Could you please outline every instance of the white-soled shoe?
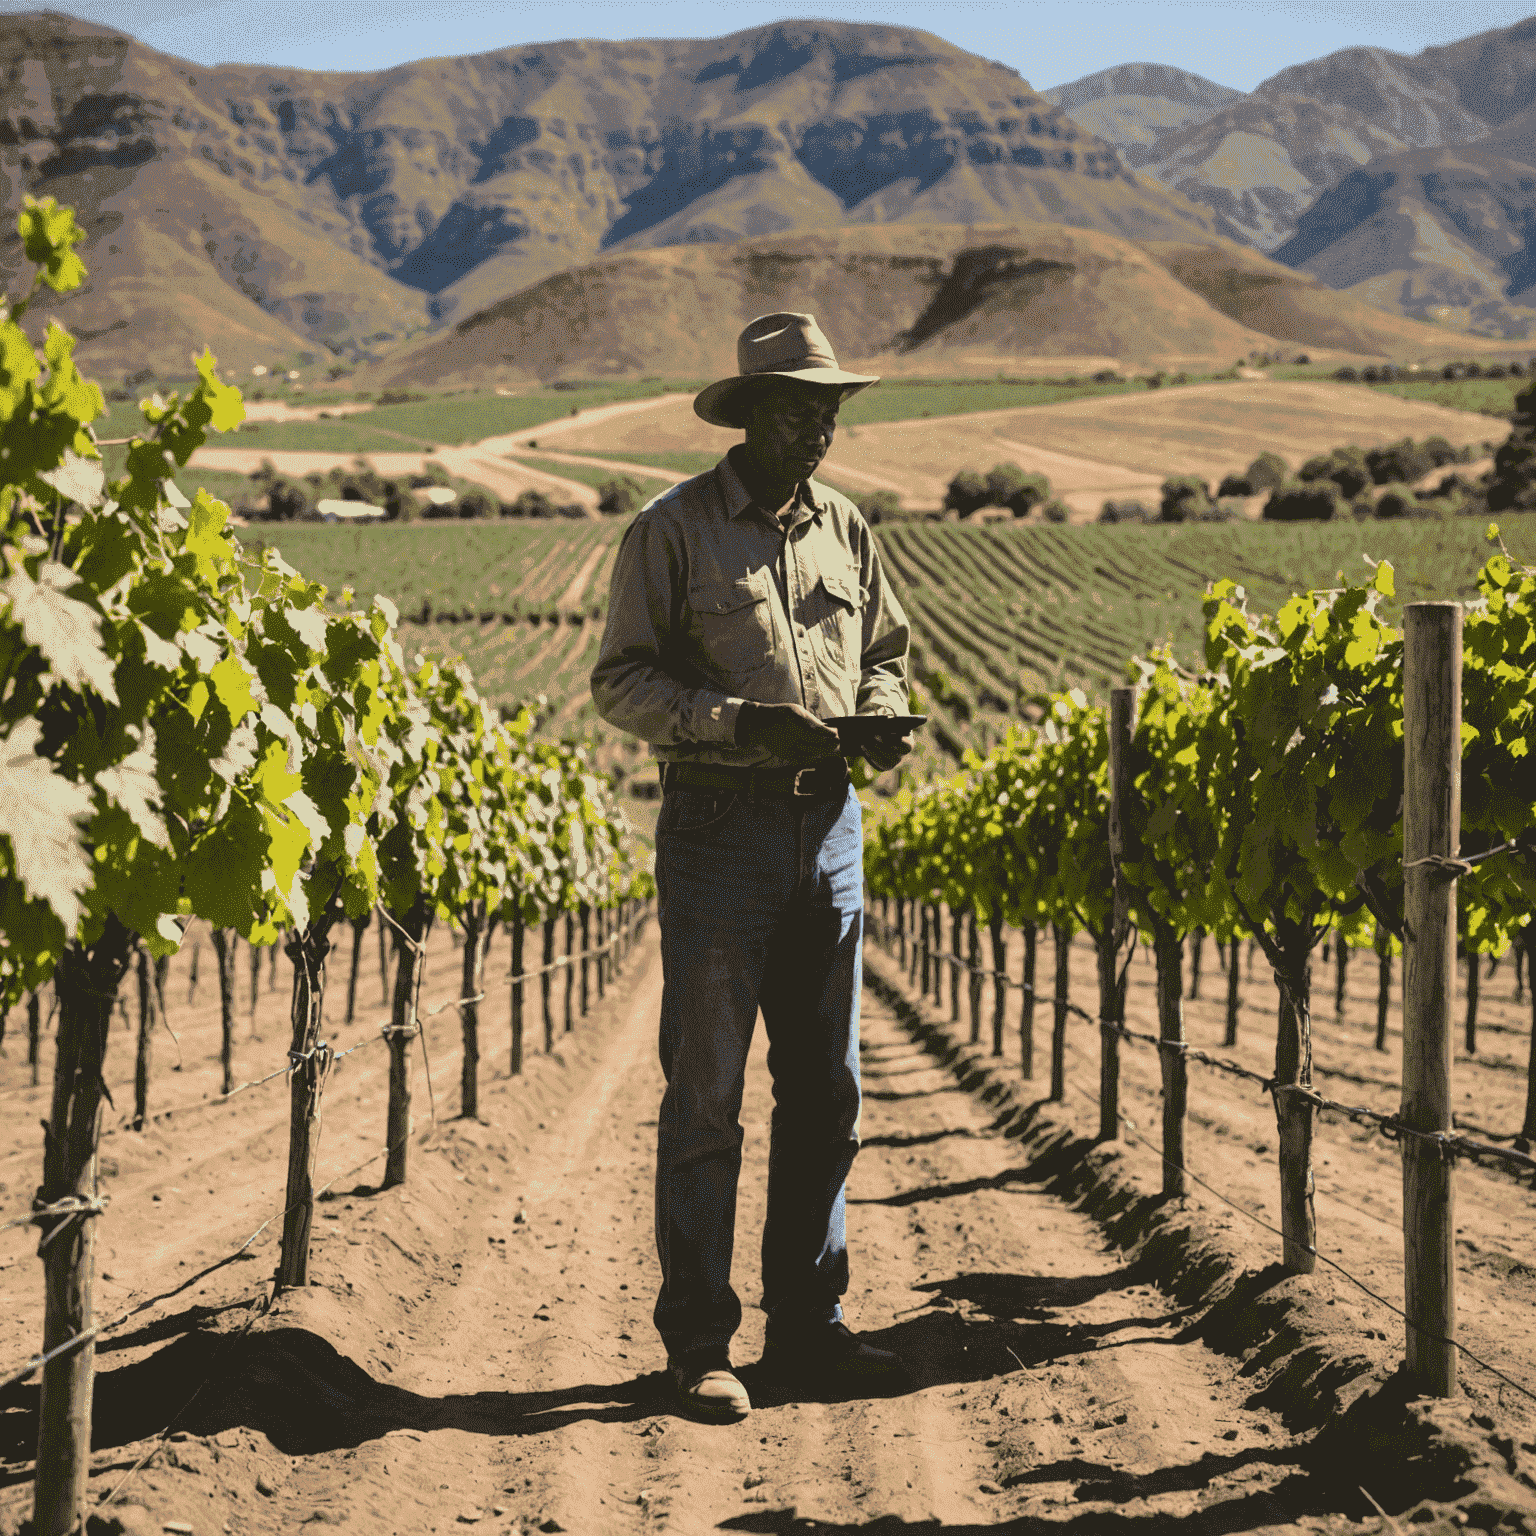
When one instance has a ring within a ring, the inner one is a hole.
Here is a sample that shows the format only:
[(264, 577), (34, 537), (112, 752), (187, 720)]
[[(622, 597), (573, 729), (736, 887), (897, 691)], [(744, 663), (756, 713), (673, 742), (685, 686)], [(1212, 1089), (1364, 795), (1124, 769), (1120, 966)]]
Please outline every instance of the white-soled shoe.
[(735, 1423), (747, 1417), (751, 1410), (750, 1398), (746, 1388), (732, 1370), (727, 1348), (720, 1347), (692, 1351), (683, 1357), (669, 1359), (668, 1368), (676, 1390), (680, 1406), (693, 1417), (712, 1423)]

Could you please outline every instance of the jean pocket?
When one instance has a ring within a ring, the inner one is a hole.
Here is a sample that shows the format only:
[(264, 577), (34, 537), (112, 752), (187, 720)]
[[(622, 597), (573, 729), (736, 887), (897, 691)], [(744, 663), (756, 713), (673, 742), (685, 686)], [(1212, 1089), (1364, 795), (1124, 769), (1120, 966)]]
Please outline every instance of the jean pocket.
[(711, 830), (723, 823), (735, 807), (738, 797), (735, 792), (721, 791), (675, 790), (667, 795), (657, 825), (658, 832), (696, 834)]

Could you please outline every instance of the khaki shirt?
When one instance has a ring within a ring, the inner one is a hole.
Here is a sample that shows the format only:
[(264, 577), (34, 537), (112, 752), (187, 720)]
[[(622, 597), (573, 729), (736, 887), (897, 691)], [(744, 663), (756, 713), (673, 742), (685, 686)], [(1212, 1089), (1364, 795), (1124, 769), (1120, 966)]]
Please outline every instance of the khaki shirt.
[(886, 583), (872, 534), (852, 501), (812, 479), (802, 483), (786, 533), (772, 512), (755, 505), (728, 457), (710, 471), (671, 488), (639, 511), (622, 539), (613, 571), (606, 628), (590, 684), (597, 711), (611, 724), (650, 743), (659, 760), (758, 766), (778, 763), (766, 749), (737, 746), (733, 738), (742, 703), (798, 702), (818, 717), (907, 713), (908, 622)]

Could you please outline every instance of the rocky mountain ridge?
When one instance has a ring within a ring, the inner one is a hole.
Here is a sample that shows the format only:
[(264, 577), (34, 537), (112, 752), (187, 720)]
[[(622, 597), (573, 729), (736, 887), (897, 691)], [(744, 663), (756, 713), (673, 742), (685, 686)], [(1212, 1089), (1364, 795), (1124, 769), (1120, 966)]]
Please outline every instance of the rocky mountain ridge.
[(89, 289), (68, 301), (84, 356), (97, 367), (173, 367), (207, 337), (235, 364), (303, 353), (365, 358), (606, 250), (726, 240), (851, 224), (969, 222), (1036, 216), (1135, 237), (1202, 238), (1213, 226), (1192, 204), (1124, 166), (1113, 146), (1084, 131), (1013, 72), (914, 29), (825, 22), (786, 23), (705, 41), (568, 42), (411, 64), (371, 75), (199, 66), (153, 52), (124, 35), (49, 13), (0, 17), (0, 182), (9, 214), (27, 192), (74, 205), (88, 234)]

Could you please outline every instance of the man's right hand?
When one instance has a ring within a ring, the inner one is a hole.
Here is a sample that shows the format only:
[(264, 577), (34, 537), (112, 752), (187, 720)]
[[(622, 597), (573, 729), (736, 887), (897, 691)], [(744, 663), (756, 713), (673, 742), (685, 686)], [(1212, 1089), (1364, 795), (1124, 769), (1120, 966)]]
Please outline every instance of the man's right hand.
[(822, 722), (801, 705), (793, 703), (764, 704), (748, 702), (743, 705), (738, 716), (735, 739), (737, 745), (764, 748), (780, 761), (798, 764), (810, 763), (837, 753), (840, 739), (836, 730)]

